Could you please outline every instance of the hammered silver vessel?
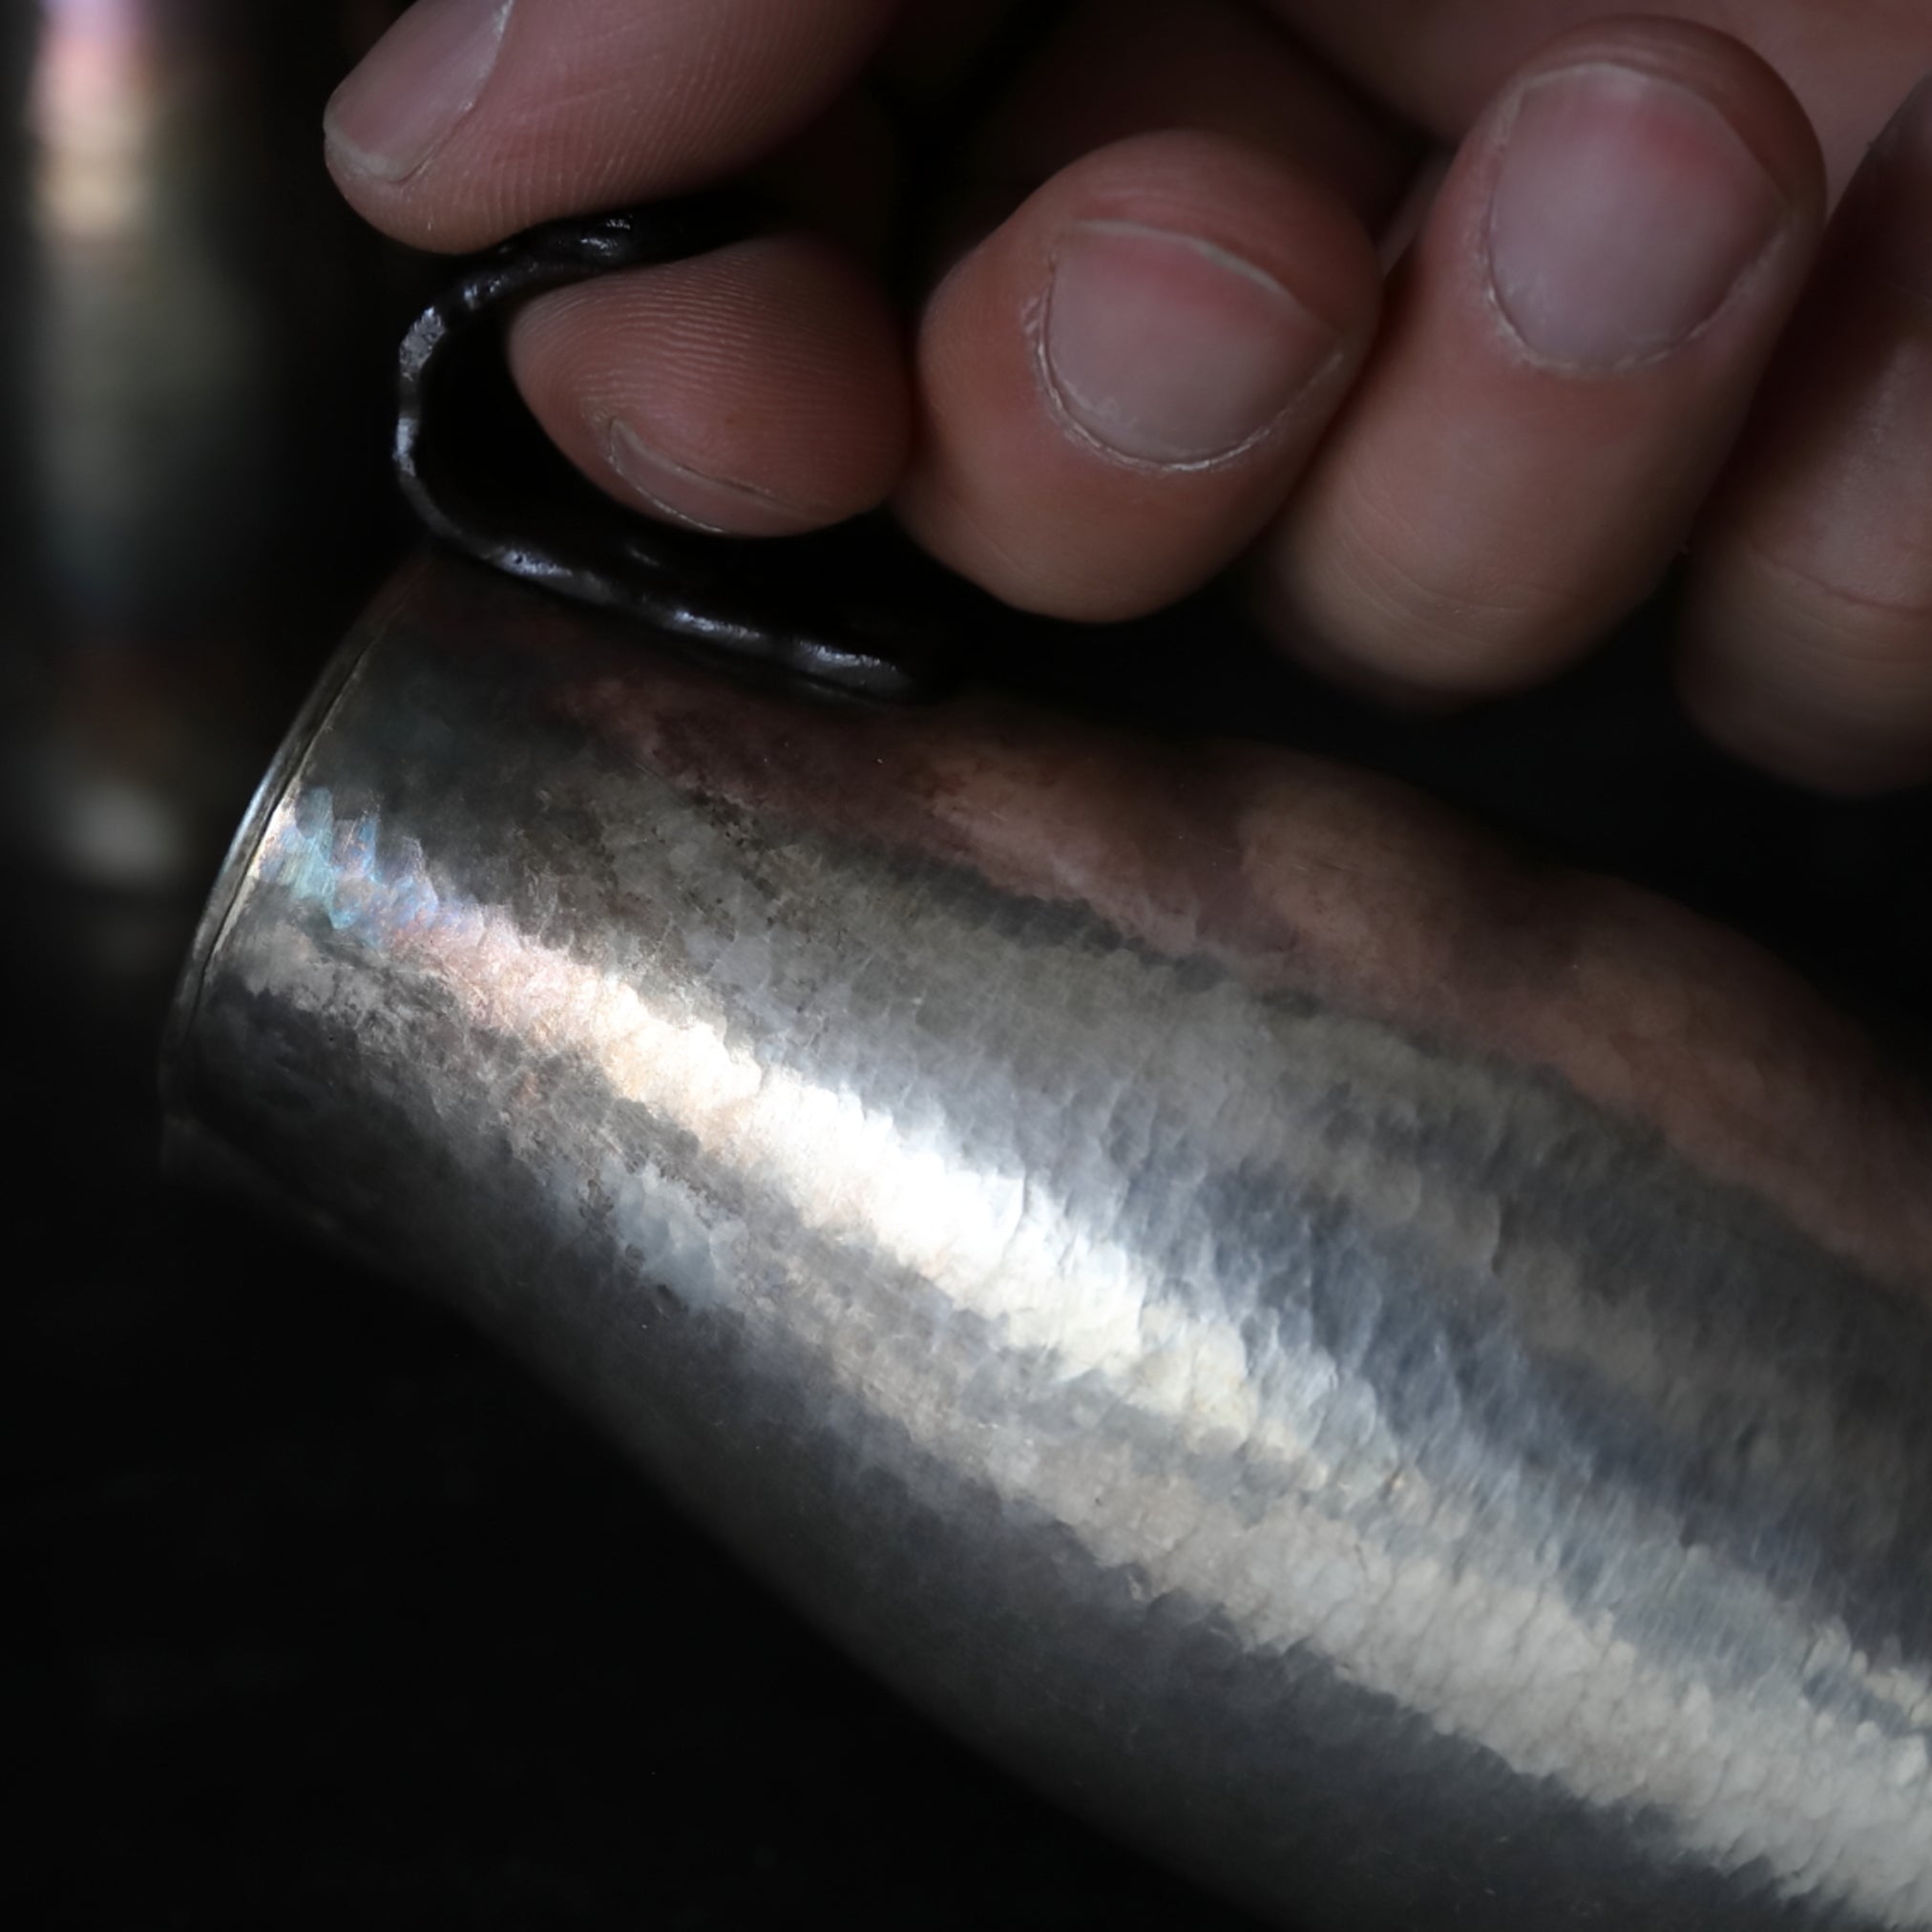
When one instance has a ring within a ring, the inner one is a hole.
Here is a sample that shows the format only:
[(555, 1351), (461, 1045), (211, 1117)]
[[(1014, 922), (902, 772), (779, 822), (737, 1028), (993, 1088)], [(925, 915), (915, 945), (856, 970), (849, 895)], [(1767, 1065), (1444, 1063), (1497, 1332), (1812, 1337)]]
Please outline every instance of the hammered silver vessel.
[(216, 894), (177, 1012), (167, 1080), (177, 1165), (256, 1195), (465, 1310), (603, 1419), (663, 1488), (811, 1618), (935, 1717), (1050, 1794), (1280, 1923), (1334, 1932), (1603, 1925), (1620, 1932), (1932, 1927), (1932, 1115), (1922, 1091), (1754, 949), (1638, 893), (1510, 860), (1391, 787), (1263, 747), (1139, 741), (979, 697), (905, 712), (839, 708), (747, 691), (654, 655), (628, 629), (444, 558), (409, 568), (352, 639), (268, 780)]

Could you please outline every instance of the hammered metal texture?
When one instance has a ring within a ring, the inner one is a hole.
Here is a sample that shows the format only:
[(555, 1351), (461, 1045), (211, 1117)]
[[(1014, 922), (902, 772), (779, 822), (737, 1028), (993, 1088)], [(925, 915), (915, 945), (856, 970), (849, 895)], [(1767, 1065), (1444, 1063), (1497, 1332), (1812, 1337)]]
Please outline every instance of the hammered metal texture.
[(979, 699), (904, 717), (826, 709), (662, 662), (605, 620), (435, 559), (393, 586), (318, 698), (243, 830), (182, 998), (170, 1075), (178, 1153), (457, 1301), (599, 1416), (688, 1509), (885, 1678), (1030, 1780), (1280, 1922), (1345, 1932), (1600, 1925), (1633, 1932), (1932, 1927), (1932, 1420), (1924, 1100), (1753, 951), (1634, 893), (1534, 872), (1385, 788), (1278, 752), (1136, 743)]

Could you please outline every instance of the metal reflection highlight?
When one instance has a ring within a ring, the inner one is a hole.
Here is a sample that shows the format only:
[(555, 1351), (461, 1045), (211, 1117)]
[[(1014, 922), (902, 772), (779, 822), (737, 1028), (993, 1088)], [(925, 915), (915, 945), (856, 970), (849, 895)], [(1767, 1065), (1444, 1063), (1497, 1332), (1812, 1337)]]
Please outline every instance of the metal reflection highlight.
[[(438, 890), (420, 843), (405, 834), (387, 857), (374, 813), (338, 821), (326, 786), (280, 808), (256, 861), (260, 886), (318, 906), (332, 931), (383, 953), (452, 993), (468, 1024), (593, 1066), (614, 1094), (693, 1135), (706, 1160), (750, 1175), (817, 1234), (932, 1285), (1051, 1382), (1085, 1382), (1190, 1450), (1270, 1463), (1274, 1494), (1257, 1521), (1092, 1443), (1042, 1460), (1034, 1438), (950, 1429), (932, 1364), (870, 1356), (861, 1396), (939, 1454), (1073, 1528), (1099, 1564), (1135, 1568), (1151, 1593), (1200, 1586), (1201, 1550), (1211, 1546), (1215, 1593), (1250, 1643), (1284, 1653), (1315, 1643), (1360, 1687), (1430, 1711), (1433, 1722), (1593, 1804), (1667, 1804), (1697, 1819), (1696, 1848), (1738, 1870), (1764, 1863), (1792, 1898), (1819, 1893), (1875, 1914), (1904, 1908), (1908, 1925), (1932, 1917), (1932, 1678), (1922, 1670), (1875, 1671), (1838, 1625), (1808, 1632), (1747, 1569), (1682, 1550), (1676, 1523), (1632, 1522), (1624, 1533), (1669, 1596), (1701, 1595), (1708, 1622), (1763, 1633), (1787, 1626), (1781, 1648), (1804, 1672), (1741, 1673), (1714, 1699), (1708, 1655), (1648, 1656), (1620, 1629), (1661, 1622), (1651, 1604), (1579, 1600), (1554, 1562), (1522, 1562), (1539, 1544), (1516, 1523), (1502, 1548), (1466, 1505), (1404, 1464), (1369, 1383), (1318, 1347), (1290, 1374), (1251, 1354), (1226, 1310), (1166, 1292), (1170, 1276), (1020, 1171), (978, 1169), (941, 1120), (903, 1121), (848, 1088), (816, 1083), (787, 1065), (783, 1037), (758, 1041), (733, 1030), (698, 982), (663, 996), (523, 933), (509, 912)], [(734, 1294), (735, 1264), (692, 1201), (676, 1234), (665, 1228), (676, 1179), (650, 1163), (601, 1166), (641, 1270), (690, 1284), (695, 1254), (704, 1300)], [(808, 1322), (795, 1305), (788, 1318), (842, 1373), (834, 1307)], [(1341, 1408), (1351, 1411), (1349, 1477), (1319, 1450)], [(1278, 1060), (1266, 1028), (1239, 1044), (1251, 1066)], [(1381, 1177), (1347, 1206), (1372, 1217), (1387, 1207)], [(1195, 1229), (1196, 1267), (1212, 1232)]]

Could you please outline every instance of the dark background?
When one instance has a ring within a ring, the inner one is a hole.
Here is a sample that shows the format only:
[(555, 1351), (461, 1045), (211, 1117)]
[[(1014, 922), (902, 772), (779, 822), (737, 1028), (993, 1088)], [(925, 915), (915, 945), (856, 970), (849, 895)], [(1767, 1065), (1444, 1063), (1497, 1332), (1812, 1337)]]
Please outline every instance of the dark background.
[[(10, 0), (0, 25), (0, 871), (7, 1259), (0, 1272), (0, 1586), (15, 1608), (0, 1671), (0, 1735), (29, 1792), (4, 1814), (0, 1912), (33, 1927), (734, 1926), (827, 1914), (850, 1926), (1233, 1926), (1240, 1922), (1037, 1802), (936, 1735), (768, 1601), (520, 1372), (423, 1302), (159, 1177), (153, 1060), (172, 979), (226, 837), (321, 659), (410, 537), (385, 472), (391, 345), (428, 284), (424, 267), (378, 245), (337, 204), (319, 163), (321, 102), (385, 12), (381, 0)], [(1266, 728), (1405, 772), (1522, 836), (1672, 891), (1760, 933), (1914, 1055), (1932, 1035), (1932, 803), (1834, 807), (1747, 777), (1702, 751), (1670, 709), (1651, 613), (1606, 658), (1552, 693), (1453, 724), (1390, 724), (1197, 637), (1177, 688), (1160, 627), (1007, 670), (1065, 699)]]

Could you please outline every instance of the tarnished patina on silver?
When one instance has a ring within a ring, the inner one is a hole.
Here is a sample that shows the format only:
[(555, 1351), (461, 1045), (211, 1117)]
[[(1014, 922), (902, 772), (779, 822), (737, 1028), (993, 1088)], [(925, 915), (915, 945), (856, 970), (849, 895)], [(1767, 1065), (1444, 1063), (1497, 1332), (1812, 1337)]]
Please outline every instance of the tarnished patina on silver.
[(1274, 752), (1140, 746), (983, 703), (901, 718), (823, 709), (660, 662), (604, 620), (435, 560), (389, 592), (310, 709), (237, 846), (182, 994), (168, 1074), (178, 1158), (270, 1195), (367, 1256), (446, 1293), (574, 1392), (698, 1518), (888, 1680), (1033, 1782), (1283, 1923), (1328, 1929), (1602, 1925), (1625, 1932), (1932, 1927), (1932, 1332), (1925, 1102), (1754, 954), (1634, 894), (1526, 872), (1377, 788)]

